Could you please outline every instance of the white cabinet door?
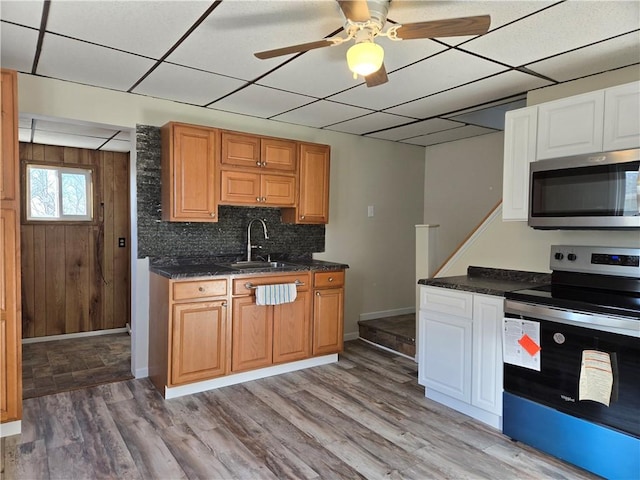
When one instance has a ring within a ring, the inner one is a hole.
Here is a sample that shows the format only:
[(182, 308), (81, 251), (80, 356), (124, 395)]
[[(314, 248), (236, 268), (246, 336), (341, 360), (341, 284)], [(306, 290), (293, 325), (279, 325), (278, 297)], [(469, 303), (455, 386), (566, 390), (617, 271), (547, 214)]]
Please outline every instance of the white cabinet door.
[(535, 106), (515, 110), (507, 112), (505, 116), (504, 149), (503, 184), (503, 205), (502, 216), (503, 220), (518, 221), (526, 221), (528, 217), (529, 175), (529, 164), (536, 159), (537, 107)]
[(614, 150), (636, 148), (640, 147), (640, 81), (605, 89), (604, 121), (604, 127), (603, 150), (608, 151)]
[(504, 299), (501, 298), (475, 294), (474, 298), (473, 339), (472, 404), (497, 415), (502, 415), (503, 368), (502, 355), (502, 321), (504, 314)]
[(596, 91), (538, 105), (538, 126), (537, 151), (536, 156), (538, 160), (543, 159), (561, 157), (602, 151), (604, 99), (604, 90)]
[(424, 364), (424, 379), (427, 390), (432, 389), (456, 399), (469, 403), (471, 402), (471, 358), (472, 320), (443, 314), (433, 314), (429, 312), (421, 312), (421, 316), (424, 315), (424, 337), (421, 342), (425, 354), (421, 356), (421, 360)]

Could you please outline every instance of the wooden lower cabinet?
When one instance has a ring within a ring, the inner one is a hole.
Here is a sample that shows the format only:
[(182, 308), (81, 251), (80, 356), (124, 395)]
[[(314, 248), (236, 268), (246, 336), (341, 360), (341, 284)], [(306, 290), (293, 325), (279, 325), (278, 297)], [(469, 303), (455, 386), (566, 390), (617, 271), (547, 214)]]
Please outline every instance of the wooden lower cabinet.
[(279, 305), (274, 307), (273, 336), (273, 363), (275, 364), (304, 359), (310, 356), (311, 349), (310, 338), (311, 334), (310, 329), (311, 318), (310, 317), (310, 292), (299, 292), (295, 302), (288, 304)]
[(232, 299), (232, 361), (231, 370), (235, 372), (264, 367), (272, 364), (273, 322), (273, 307), (256, 305), (254, 297), (249, 296)]
[(313, 316), (313, 355), (337, 353), (343, 351), (344, 323), (344, 271), (336, 271), (334, 272), (315, 272), (314, 277)]
[(226, 373), (226, 351), (227, 305), (226, 300), (221, 300), (214, 302), (207, 302), (188, 304), (174, 304), (172, 313), (171, 368), (171, 375), (170, 384), (176, 385), (213, 378)]

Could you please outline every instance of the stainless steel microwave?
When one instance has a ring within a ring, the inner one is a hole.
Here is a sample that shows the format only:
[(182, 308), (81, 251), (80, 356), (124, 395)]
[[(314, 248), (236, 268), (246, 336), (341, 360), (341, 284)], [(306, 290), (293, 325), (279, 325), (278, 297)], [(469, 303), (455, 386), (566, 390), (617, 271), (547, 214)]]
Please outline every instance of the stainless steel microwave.
[(609, 152), (537, 161), (530, 164), (530, 181), (528, 225), (538, 229), (640, 229), (640, 148), (621, 151)]

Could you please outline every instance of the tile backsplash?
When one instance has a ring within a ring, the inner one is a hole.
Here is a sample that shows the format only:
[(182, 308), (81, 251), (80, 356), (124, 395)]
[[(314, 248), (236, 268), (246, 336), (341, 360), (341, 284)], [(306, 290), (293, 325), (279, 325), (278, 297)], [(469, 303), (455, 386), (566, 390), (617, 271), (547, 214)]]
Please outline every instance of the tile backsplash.
[(247, 226), (251, 219), (262, 218), (267, 224), (269, 239), (264, 241), (261, 225), (254, 224), (252, 231), (252, 243), (263, 247), (254, 254), (285, 254), (302, 256), (324, 251), (325, 241), (325, 225), (295, 225), (282, 223), (280, 208), (219, 206), (217, 223), (183, 222), (168, 222), (161, 220), (161, 149), (160, 128), (151, 126), (137, 125), (136, 130), (137, 161), (136, 165), (137, 185), (138, 257), (185, 257), (246, 254)]

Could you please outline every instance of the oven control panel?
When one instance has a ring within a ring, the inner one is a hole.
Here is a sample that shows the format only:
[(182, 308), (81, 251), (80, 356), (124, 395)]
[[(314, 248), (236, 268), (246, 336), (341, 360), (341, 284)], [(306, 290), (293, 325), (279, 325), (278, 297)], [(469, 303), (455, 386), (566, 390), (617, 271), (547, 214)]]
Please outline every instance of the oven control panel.
[(553, 245), (551, 249), (550, 262), (550, 269), (556, 271), (566, 271), (620, 276), (640, 278), (640, 248), (614, 247), (580, 246)]

